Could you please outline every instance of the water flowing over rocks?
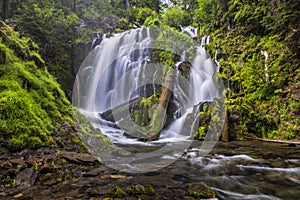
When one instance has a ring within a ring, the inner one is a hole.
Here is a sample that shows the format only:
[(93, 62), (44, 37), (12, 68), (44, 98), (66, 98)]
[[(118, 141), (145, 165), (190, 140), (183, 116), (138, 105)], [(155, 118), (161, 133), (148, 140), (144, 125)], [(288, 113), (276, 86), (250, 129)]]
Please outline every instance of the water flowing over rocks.
[(233, 198), (244, 199), (295, 199), (299, 196), (300, 168), (300, 151), (299, 146), (293, 147), (283, 144), (273, 144), (253, 141), (251, 142), (240, 142), (218, 143), (214, 150), (207, 156), (201, 157), (200, 149), (201, 143), (196, 141), (179, 160), (165, 168), (152, 172), (137, 174), (125, 173), (110, 168), (102, 164), (96, 159), (92, 160), (84, 153), (68, 152), (52, 147), (44, 147), (37, 151), (27, 150), (20, 153), (6, 153), (0, 155), (0, 199), (86, 199), (103, 199), (107, 198), (116, 199), (203, 199), (207, 198), (220, 200)]
[[(184, 151), (192, 141), (199, 126), (197, 113), (201, 102), (212, 102), (219, 98), (221, 100), (216, 104), (211, 104), (221, 109), (214, 109), (215, 117), (217, 126), (212, 126), (206, 141), (207, 153), (214, 144), (209, 142), (218, 140), (220, 129), (222, 129), (224, 101), (222, 95), (222, 88), (215, 76), (217, 68), (203, 46), (195, 46), (193, 39), (188, 36), (167, 30), (144, 28), (140, 28), (117, 34), (109, 38), (103, 38), (102, 42), (92, 50), (83, 63), (77, 75), (73, 96), (73, 105), (78, 107), (80, 111), (116, 145), (131, 144), (139, 144), (147, 146), (153, 141), (163, 144), (182, 141), (178, 145), (179, 149), (166, 149), (166, 151)], [(104, 163), (110, 163), (119, 169), (127, 165), (128, 170), (132, 170), (137, 167), (142, 170), (146, 169), (143, 164), (138, 164), (137, 160), (146, 162), (150, 159), (140, 154), (136, 159), (134, 153), (124, 153), (129, 155), (129, 158), (119, 154), (119, 150), (112, 149), (107, 153), (101, 153), (107, 150), (101, 150), (94, 135), (90, 136), (86, 135), (81, 138), (88, 147), (99, 146), (97, 150), (92, 148), (91, 153), (96, 157), (101, 157)], [(197, 36), (197, 30), (192, 27), (188, 27), (184, 30), (189, 30)], [(156, 169), (163, 165), (152, 165)], [(166, 163), (164, 159), (159, 159), (162, 163)], [(112, 159), (116, 154), (121, 156)], [(165, 63), (168, 59), (172, 64)], [(153, 155), (154, 160), (158, 155)]]

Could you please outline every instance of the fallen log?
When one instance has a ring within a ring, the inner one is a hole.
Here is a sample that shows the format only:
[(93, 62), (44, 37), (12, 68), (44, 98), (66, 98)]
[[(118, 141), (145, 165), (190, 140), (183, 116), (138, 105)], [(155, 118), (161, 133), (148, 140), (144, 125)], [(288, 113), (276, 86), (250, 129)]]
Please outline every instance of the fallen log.
[(165, 81), (163, 85), (163, 86), (159, 101), (156, 111), (154, 114), (150, 124), (151, 125), (151, 129), (147, 132), (148, 138), (147, 136), (146, 141), (152, 141), (158, 139), (160, 135), (160, 131), (163, 127), (165, 123), (166, 117), (166, 112), (170, 97), (172, 93), (173, 83), (174, 81), (175, 69), (171, 68), (170, 69), (167, 73)]
[(248, 137), (246, 136), (245, 138), (252, 140), (267, 142), (274, 143), (286, 144), (291, 145), (300, 145), (300, 141), (296, 141), (282, 140), (278, 140), (268, 139), (258, 138)]

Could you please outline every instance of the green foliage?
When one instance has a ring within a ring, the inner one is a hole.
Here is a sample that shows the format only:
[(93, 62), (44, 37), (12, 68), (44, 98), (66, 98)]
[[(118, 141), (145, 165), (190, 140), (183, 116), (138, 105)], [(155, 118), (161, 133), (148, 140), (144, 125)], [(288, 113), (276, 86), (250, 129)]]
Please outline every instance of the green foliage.
[[(33, 53), (40, 58), (39, 54), (34, 50), (30, 50), (30, 47), (35, 46), (29, 38), (21, 37), (8, 26), (2, 23), (0, 31), (2, 37), (0, 47), (1, 51), (5, 52), (6, 56), (6, 60), (0, 66), (0, 136), (8, 138), (7, 146), (12, 150), (20, 150), (26, 147), (29, 147), (34, 149), (53, 142), (52, 133), (56, 122), (65, 119), (70, 115), (71, 107), (60, 87), (48, 72), (44, 70), (38, 69), (34, 61), (28, 61)], [(21, 59), (17, 57), (20, 49), (24, 52), (28, 52)]]
[(163, 72), (166, 73), (171, 67), (174, 68), (175, 64), (180, 61), (181, 52), (186, 51), (187, 59), (192, 58), (194, 53), (194, 44), (192, 38), (187, 35), (174, 29), (174, 28), (166, 26), (163, 26), (164, 29), (159, 30), (159, 32), (157, 36), (157, 38), (154, 44), (154, 50), (152, 53), (152, 58), (154, 62), (163, 64)]
[(178, 28), (179, 28), (181, 24), (181, 26), (186, 26), (190, 24), (191, 22), (191, 18), (190, 18), (188, 13), (184, 10), (179, 7), (175, 6), (173, 6), (169, 8), (163, 13), (162, 22), (163, 24), (171, 27)]
[(212, 111), (211, 105), (207, 104), (209, 103), (204, 103), (201, 107), (198, 115), (199, 119), (199, 127), (196, 133), (195, 134), (195, 138), (197, 138), (199, 140), (204, 140), (207, 132), (209, 128), (210, 124), (211, 117)]
[(145, 26), (148, 27), (153, 27), (158, 28), (160, 25), (160, 21), (157, 16), (151, 16), (147, 17), (144, 23)]
[(146, 19), (152, 17), (150, 18), (154, 18), (157, 15), (156, 12), (147, 7), (143, 7), (145, 8), (131, 8), (130, 13), (130, 20), (139, 24), (143, 25), (145, 23)]
[[(47, 67), (49, 72), (66, 88), (73, 78), (70, 74), (70, 52), (72, 45), (89, 41), (93, 33), (118, 32), (132, 27), (131, 23), (153, 27), (165, 28), (158, 37), (155, 44), (155, 50), (152, 56), (154, 62), (162, 64), (164, 74), (177, 63), (180, 57), (179, 53), (186, 49), (188, 59), (193, 58), (193, 41), (186, 35), (179, 33), (180, 26), (190, 25), (195, 26), (199, 29), (201, 35), (211, 35), (214, 43), (205, 46), (211, 56), (214, 52), (216, 44), (220, 44), (227, 59), (221, 59), (221, 75), (226, 86), (231, 81), (230, 91), (227, 90), (229, 110), (230, 131), (240, 139), (246, 134), (262, 137), (291, 139), (297, 137), (300, 129), (299, 110), (299, 84), (300, 80), (299, 61), (300, 56), (299, 41), (300, 1), (234, 0), (171, 0), (172, 6), (165, 6), (165, 10), (161, 10), (162, 3), (158, 1), (148, 1), (142, 0), (130, 1), (130, 9), (129, 14), (125, 9), (124, 0), (118, 0), (110, 1), (96, 0), (74, 1), (70, 0), (58, 1), (47, 1), (29, 0), (27, 1), (9, 1), (9, 8), (8, 17), (12, 18), (25, 35), (30, 35), (37, 44), (28, 38), (22, 37), (10, 27), (5, 27), (5, 31), (0, 31), (0, 74), (1, 110), (9, 109), (11, 116), (5, 114), (5, 120), (1, 120), (2, 135), (16, 134), (7, 128), (14, 115), (25, 119), (25, 114), (18, 111), (19, 106), (10, 106), (9, 102), (19, 105), (30, 117), (20, 123), (14, 120), (13, 130), (21, 130), (23, 134), (19, 133), (12, 137), (8, 144), (13, 148), (27, 146), (30, 142), (27, 136), (29, 132), (38, 137), (43, 144), (47, 141), (51, 141), (50, 133), (54, 124), (53, 119), (58, 120), (62, 119), (70, 111), (64, 105), (68, 104), (59, 86), (47, 72), (38, 70)], [(208, 126), (201, 126), (197, 133), (197, 138), (202, 138)], [(133, 115), (137, 119), (148, 119), (148, 115), (143, 115), (138, 112)], [(143, 98), (141, 107), (152, 107), (148, 100)], [(108, 20), (109, 30), (104, 31), (103, 26)], [(40, 142), (36, 139), (33, 146), (41, 146)], [(268, 53), (268, 59), (262, 55), (263, 50)], [(266, 81), (266, 71), (270, 81)], [(40, 137), (42, 133), (48, 137)], [(28, 128), (26, 123), (32, 124)], [(268, 70), (264, 70), (267, 64)], [(184, 75), (188, 75), (188, 69)], [(143, 120), (139, 123), (147, 123)]]
[(159, 98), (158, 94), (153, 94), (153, 95), (147, 98), (142, 98), (140, 101), (136, 102), (130, 110), (134, 110), (132, 114), (131, 112), (131, 116), (136, 124), (140, 126), (147, 126), (151, 122), (151, 118), (153, 118), (153, 114), (154, 110), (153, 111), (153, 106), (158, 104)]
[(40, 47), (40, 53), (46, 61), (52, 67), (48, 67), (48, 71), (56, 77), (65, 89), (70, 78), (69, 74), (70, 70), (68, 66), (70, 66), (70, 49), (76, 38), (76, 28), (79, 24), (79, 18), (75, 13), (58, 3), (53, 3), (49, 1), (43, 1), (29, 0), (20, 2), (14, 16), (17, 26), (28, 36), (30, 36), (33, 40), (37, 42)]

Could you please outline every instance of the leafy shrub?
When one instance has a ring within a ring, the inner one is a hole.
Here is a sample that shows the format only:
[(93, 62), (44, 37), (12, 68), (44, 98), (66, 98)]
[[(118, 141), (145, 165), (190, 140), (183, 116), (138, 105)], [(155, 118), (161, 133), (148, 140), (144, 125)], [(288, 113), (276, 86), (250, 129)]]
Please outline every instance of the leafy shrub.
[(185, 26), (189, 25), (191, 23), (191, 19), (189, 18), (189, 14), (185, 11), (179, 7), (174, 6), (169, 8), (164, 12), (162, 19), (163, 24), (167, 25), (171, 27), (179, 28), (181, 26), (179, 25)]

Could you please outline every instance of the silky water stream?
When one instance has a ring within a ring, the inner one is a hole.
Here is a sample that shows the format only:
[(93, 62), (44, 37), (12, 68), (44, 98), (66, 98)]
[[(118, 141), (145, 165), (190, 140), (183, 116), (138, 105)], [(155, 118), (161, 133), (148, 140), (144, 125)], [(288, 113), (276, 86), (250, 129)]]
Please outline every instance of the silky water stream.
[[(131, 127), (122, 126), (125, 115), (114, 112), (114, 108), (134, 100), (148, 97), (157, 91), (159, 85), (163, 85), (163, 74), (161, 65), (153, 64), (152, 57), (153, 50), (167, 50), (164, 45), (154, 46), (159, 39), (162, 44), (161, 35), (167, 35), (164, 30), (154, 31), (150, 29), (142, 28), (118, 34), (110, 38), (104, 38), (100, 45), (96, 46), (84, 62), (78, 73), (74, 89), (73, 104), (78, 107), (81, 112), (115, 144), (114, 149), (99, 148), (100, 144), (94, 135), (82, 138), (94, 156), (99, 156), (110, 167), (125, 172), (138, 173), (132, 177), (146, 183), (150, 179), (167, 179), (184, 184), (192, 182), (202, 182), (216, 190), (219, 199), (300, 199), (300, 148), (283, 145), (266, 144), (259, 142), (241, 142), (217, 143), (221, 129), (208, 130), (205, 141), (201, 142), (193, 140), (193, 135), (198, 125), (197, 114), (200, 104), (204, 102), (212, 102), (216, 99), (221, 99), (221, 108), (218, 107), (220, 121), (224, 120), (222, 89), (216, 80), (215, 75), (219, 68), (206, 53), (204, 46), (210, 38), (202, 39), (202, 44), (194, 47), (194, 56), (186, 55), (188, 48), (193, 44), (187, 41), (182, 42), (169, 51), (179, 56), (180, 60), (175, 66), (175, 76), (174, 87), (169, 89), (173, 91), (173, 100), (176, 110), (172, 121), (161, 129), (159, 139), (155, 141), (145, 142), (137, 138), (128, 137), (126, 133)], [(183, 61), (191, 64), (190, 74), (188, 80), (178, 74), (178, 68)], [(104, 119), (101, 114), (110, 110), (114, 120)], [(182, 127), (189, 123), (189, 132)], [(178, 44), (178, 40), (174, 35), (174, 39)], [(170, 36), (164, 39), (168, 40)]]

